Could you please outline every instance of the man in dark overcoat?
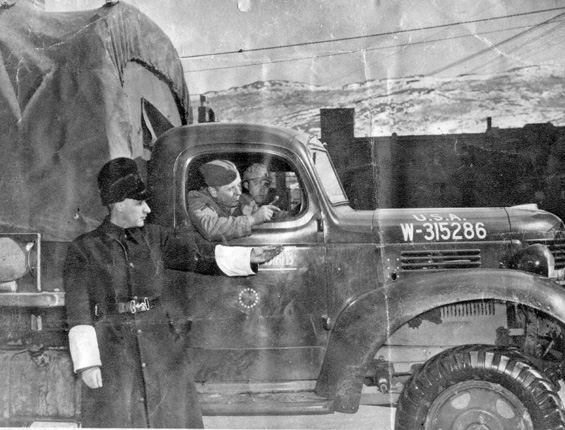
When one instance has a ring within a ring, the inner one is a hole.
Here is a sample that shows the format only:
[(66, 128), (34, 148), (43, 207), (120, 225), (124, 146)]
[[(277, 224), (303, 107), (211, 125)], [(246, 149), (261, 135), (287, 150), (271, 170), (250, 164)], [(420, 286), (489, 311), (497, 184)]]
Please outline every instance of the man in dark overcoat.
[(248, 276), (254, 273), (254, 264), (268, 261), (280, 251), (263, 248), (226, 247), (221, 245), (197, 245), (189, 239), (176, 237), (159, 226), (144, 223), (150, 210), (146, 202), (148, 193), (134, 161), (128, 158), (116, 158), (105, 164), (98, 177), (102, 203), (109, 207), (109, 215), (97, 229), (79, 237), (71, 244), (65, 264), (64, 279), (70, 350), (75, 370), (84, 383), (82, 393), (82, 426), (87, 427), (134, 427), (201, 428), (203, 423), (191, 369), (178, 328), (167, 312), (163, 299), (164, 272), (166, 268), (226, 274), (230, 276)]

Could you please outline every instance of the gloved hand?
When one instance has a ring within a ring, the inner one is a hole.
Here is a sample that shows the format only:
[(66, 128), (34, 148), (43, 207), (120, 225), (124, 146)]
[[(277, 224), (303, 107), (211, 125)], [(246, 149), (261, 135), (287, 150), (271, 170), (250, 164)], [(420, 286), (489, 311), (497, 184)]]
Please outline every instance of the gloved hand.
[(81, 372), (81, 378), (88, 387), (93, 389), (102, 387), (102, 380), (101, 371), (100, 367), (93, 367), (85, 370)]

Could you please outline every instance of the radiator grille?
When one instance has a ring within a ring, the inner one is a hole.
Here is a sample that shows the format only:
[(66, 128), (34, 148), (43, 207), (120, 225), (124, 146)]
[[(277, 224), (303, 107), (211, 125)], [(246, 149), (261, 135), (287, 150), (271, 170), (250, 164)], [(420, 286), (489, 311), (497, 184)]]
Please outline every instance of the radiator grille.
[(483, 317), (495, 315), (495, 303), (491, 301), (486, 302), (482, 301), (478, 302), (459, 303), (441, 307), (441, 316), (442, 320), (449, 319), (456, 319), (468, 317)]
[(525, 240), (529, 244), (539, 244), (547, 246), (552, 254), (554, 258), (555, 262), (555, 269), (559, 270), (565, 268), (565, 238), (554, 238), (552, 239), (535, 239)]
[(480, 249), (458, 249), (454, 250), (444, 250), (402, 251), (400, 257), (401, 269), (408, 271), (448, 269), (461, 269), (476, 268), (481, 266), (481, 254)]

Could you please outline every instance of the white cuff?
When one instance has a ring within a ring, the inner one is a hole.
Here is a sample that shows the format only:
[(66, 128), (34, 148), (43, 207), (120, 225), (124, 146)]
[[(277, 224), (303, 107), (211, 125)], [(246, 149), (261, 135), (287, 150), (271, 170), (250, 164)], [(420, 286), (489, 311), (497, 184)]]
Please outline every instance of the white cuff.
[(248, 247), (237, 247), (218, 245), (215, 248), (215, 257), (218, 267), (228, 276), (247, 276), (255, 274), (251, 267), (251, 256), (252, 248)]
[(89, 325), (79, 325), (71, 328), (69, 332), (69, 345), (75, 373), (76, 372), (81, 369), (94, 366), (101, 366), (100, 356), (96, 334), (94, 327)]

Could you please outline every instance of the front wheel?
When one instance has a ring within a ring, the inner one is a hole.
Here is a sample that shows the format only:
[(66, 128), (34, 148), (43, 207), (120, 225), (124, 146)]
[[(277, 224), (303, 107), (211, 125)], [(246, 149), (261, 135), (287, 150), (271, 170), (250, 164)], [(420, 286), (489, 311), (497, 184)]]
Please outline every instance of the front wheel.
[(485, 345), (466, 345), (447, 350), (433, 357), (414, 373), (406, 385), (398, 401), (395, 430), (440, 430), (469, 429), (492, 430), (548, 430), (565, 429), (565, 414), (562, 403), (551, 382), (528, 362), (527, 358), (517, 350)]

